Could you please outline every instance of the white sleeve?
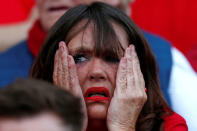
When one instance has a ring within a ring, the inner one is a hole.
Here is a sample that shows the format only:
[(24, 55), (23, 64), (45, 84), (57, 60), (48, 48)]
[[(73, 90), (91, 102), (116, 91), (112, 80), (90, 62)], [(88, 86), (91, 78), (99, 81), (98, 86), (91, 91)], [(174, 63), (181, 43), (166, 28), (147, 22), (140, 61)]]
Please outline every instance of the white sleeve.
[(172, 57), (173, 63), (170, 81), (169, 85), (169, 89), (168, 91), (169, 95), (172, 105), (172, 109), (183, 117), (184, 117), (187, 123), (189, 131), (197, 131), (197, 75), (195, 71), (192, 68), (190, 64), (183, 54), (175, 48), (172, 48)]

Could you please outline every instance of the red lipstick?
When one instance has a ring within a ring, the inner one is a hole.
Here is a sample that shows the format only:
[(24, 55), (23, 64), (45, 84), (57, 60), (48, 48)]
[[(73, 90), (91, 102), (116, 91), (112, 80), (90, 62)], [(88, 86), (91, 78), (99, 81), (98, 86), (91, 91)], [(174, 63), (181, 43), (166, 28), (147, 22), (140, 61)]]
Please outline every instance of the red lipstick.
[(109, 90), (107, 88), (103, 87), (93, 87), (89, 88), (85, 93), (84, 96), (86, 101), (90, 101), (88, 100), (95, 101), (109, 101), (110, 99)]

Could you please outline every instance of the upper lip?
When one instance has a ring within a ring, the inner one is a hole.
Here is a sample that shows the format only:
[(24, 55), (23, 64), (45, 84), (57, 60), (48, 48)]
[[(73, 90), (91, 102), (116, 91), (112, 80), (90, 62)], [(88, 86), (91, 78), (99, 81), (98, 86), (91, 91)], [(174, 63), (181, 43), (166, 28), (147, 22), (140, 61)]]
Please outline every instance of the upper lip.
[(91, 95), (96, 94), (103, 95), (105, 97), (110, 97), (109, 90), (107, 88), (103, 87), (91, 87), (89, 88), (88, 88), (84, 95), (84, 97), (91, 97)]

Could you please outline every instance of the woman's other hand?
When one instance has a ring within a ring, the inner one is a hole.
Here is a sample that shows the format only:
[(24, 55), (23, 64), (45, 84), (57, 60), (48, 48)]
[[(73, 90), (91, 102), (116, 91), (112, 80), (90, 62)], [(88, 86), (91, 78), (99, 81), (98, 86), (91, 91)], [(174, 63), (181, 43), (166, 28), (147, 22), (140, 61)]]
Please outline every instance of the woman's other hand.
[(147, 96), (145, 90), (145, 84), (144, 80), (140, 67), (139, 61), (137, 55), (135, 51), (134, 45), (131, 45), (126, 49), (124, 57), (121, 59), (117, 73), (116, 82), (116, 88), (115, 88), (113, 97), (112, 97), (110, 105), (108, 109), (107, 121), (107, 125), (109, 130), (117, 130), (122, 131), (120, 130), (128, 131), (135, 130), (136, 122), (141, 111), (143, 106), (147, 99)]
[(84, 113), (84, 130), (86, 130), (87, 126), (87, 113), (86, 106), (81, 88), (79, 82), (76, 67), (74, 60), (72, 56), (68, 54), (68, 50), (66, 46), (65, 42), (61, 41), (59, 44), (59, 48), (56, 52), (54, 62), (53, 80), (54, 84), (61, 88), (62, 88), (70, 92), (71, 93), (75, 96), (80, 98), (81, 99), (82, 109)]

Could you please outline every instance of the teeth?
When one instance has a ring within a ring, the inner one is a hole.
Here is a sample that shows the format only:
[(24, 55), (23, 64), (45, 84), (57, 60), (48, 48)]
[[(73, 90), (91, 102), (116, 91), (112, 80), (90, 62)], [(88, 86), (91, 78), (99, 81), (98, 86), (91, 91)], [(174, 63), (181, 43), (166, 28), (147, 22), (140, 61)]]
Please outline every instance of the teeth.
[(92, 93), (88, 94), (88, 97), (97, 96), (102, 96), (107, 97), (105, 93), (104, 92), (100, 92), (98, 93)]

